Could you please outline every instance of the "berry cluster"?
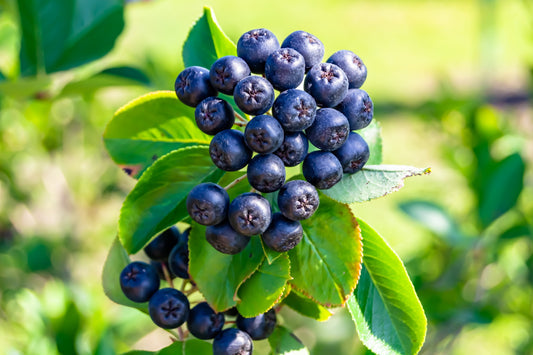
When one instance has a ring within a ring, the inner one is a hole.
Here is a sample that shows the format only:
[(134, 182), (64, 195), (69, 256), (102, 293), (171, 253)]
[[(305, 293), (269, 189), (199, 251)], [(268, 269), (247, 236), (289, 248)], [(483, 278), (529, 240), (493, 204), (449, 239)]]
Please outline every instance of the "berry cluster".
[[(281, 44), (273, 33), (266, 29), (255, 29), (242, 34), (237, 45), (237, 56), (225, 56), (215, 61), (210, 69), (194, 66), (184, 69), (175, 80), (176, 95), (184, 104), (195, 107), (195, 119), (200, 131), (213, 136), (209, 149), (211, 159), (218, 168), (227, 171), (236, 171), (246, 167), (247, 180), (255, 192), (241, 194), (231, 202), (225, 189), (214, 183), (203, 183), (192, 189), (187, 199), (187, 209), (193, 220), (207, 227), (206, 238), (218, 251), (228, 254), (236, 254), (243, 250), (253, 235), (261, 235), (265, 245), (278, 252), (285, 252), (295, 247), (302, 238), (303, 232), (300, 221), (310, 217), (318, 207), (319, 199), (316, 189), (329, 189), (341, 180), (344, 173), (354, 173), (362, 169), (369, 157), (369, 147), (362, 137), (354, 131), (366, 127), (373, 118), (373, 105), (367, 93), (360, 88), (367, 76), (366, 67), (358, 56), (347, 50), (337, 51), (323, 64), (324, 46), (318, 38), (304, 31), (293, 32)], [(301, 164), (305, 180), (286, 181), (285, 168)], [(261, 194), (279, 191), (278, 200), (280, 211), (272, 214), (270, 204)], [(243, 113), (254, 116), (250, 121), (238, 114), (226, 100), (217, 97), (218, 93), (233, 95), (234, 102)], [(309, 143), (319, 149), (308, 154)], [(245, 130), (233, 129), (233, 125), (245, 126)]]
[[(122, 271), (120, 277), (120, 286), (125, 296), (133, 302), (141, 303), (148, 302), (149, 315), (154, 323), (158, 326), (165, 329), (174, 329), (186, 324), (188, 331), (195, 337), (199, 339), (213, 339), (213, 354), (251, 354), (253, 349), (253, 340), (259, 340), (268, 338), (276, 326), (276, 313), (273, 308), (261, 315), (251, 318), (242, 317), (234, 307), (223, 313), (216, 313), (207, 302), (201, 302), (191, 308), (186, 294), (172, 287), (160, 288), (160, 280), (170, 280), (176, 277), (189, 280), (188, 269), (188, 230), (181, 234), (176, 227), (171, 227), (152, 240), (143, 250), (151, 260), (150, 264), (140, 261), (131, 262)], [(232, 328), (223, 329), (226, 317), (236, 317), (235, 323), (238, 329)]]

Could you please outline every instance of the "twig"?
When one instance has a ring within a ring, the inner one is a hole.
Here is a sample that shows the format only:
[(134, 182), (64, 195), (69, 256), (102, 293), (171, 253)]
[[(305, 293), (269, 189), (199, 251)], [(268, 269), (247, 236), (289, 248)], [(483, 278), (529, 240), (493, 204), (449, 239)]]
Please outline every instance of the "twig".
[(173, 281), (171, 277), (167, 266), (165, 262), (161, 262), (161, 264), (163, 272), (165, 279), (169, 284), (171, 288), (175, 288), (174, 287)]
[(226, 190), (226, 191), (230, 189), (240, 182), (241, 181), (247, 177), (247, 174), (244, 174), (233, 181), (223, 188)]
[(242, 122), (234, 122), (234, 125), (241, 127), (245, 127), (247, 124), (248, 123)]
[(239, 114), (238, 112), (234, 111), (235, 117), (245, 123), (247, 123), (249, 120)]

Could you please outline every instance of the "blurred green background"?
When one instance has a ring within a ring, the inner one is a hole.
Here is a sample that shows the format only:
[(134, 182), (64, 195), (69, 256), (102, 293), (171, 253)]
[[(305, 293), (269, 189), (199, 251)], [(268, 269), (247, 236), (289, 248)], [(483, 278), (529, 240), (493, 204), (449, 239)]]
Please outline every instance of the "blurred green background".
[[(529, 0), (367, 1), (352, 0), (243, 2), (234, 0), (190, 1), (160, 0), (127, 2), (108, 0), (103, 11), (100, 0), (0, 1), (0, 351), (6, 354), (112, 354), (134, 349), (156, 350), (170, 343), (166, 333), (156, 328), (145, 315), (107, 301), (100, 285), (100, 274), (107, 250), (116, 234), (120, 205), (135, 182), (114, 165), (104, 149), (101, 136), (114, 111), (133, 98), (152, 90), (172, 90), (175, 78), (182, 68), (181, 46), (193, 21), (201, 15), (203, 5), (212, 5), (222, 29), (236, 42), (242, 32), (261, 27), (270, 28), (280, 40), (296, 29), (306, 30), (318, 36), (326, 46), (326, 57), (340, 49), (350, 49), (359, 55), (368, 67), (368, 78), (363, 87), (374, 100), (375, 118), (382, 124), (385, 163), (432, 167), (432, 175), (410, 179), (399, 193), (353, 207), (357, 213), (384, 236), (403, 260), (425, 310), (429, 325), (423, 354), (533, 354), (533, 119), (532, 96), (533, 62), (533, 2)], [(283, 321), (316, 354), (365, 354), (347, 311), (340, 310), (326, 323), (315, 322), (284, 310)], [(109, 11), (108, 21), (99, 23), (93, 37), (78, 34), (92, 45), (76, 49), (72, 38), (63, 39), (72, 50), (58, 60), (38, 54), (57, 45), (66, 32), (58, 27), (64, 14), (39, 18), (38, 11), (58, 4), (62, 10), (78, 3), (70, 15), (84, 14), (82, 24), (90, 23), (92, 12)], [(31, 47), (33, 37), (41, 35), (50, 39), (39, 44), (35, 56), (19, 57), (19, 50)], [(266, 342), (257, 342), (261, 354)], [(114, 47), (112, 39), (120, 33)]]

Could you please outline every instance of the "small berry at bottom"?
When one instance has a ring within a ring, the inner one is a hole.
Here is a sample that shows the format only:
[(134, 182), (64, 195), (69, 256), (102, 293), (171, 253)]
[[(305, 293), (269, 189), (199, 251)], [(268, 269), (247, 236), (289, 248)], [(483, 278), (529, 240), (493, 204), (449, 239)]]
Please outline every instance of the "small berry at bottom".
[(341, 164), (334, 154), (330, 152), (319, 151), (315, 151), (308, 154), (304, 160), (302, 167), (302, 171), (304, 176), (307, 181), (319, 189), (329, 189), (342, 179), (343, 171)]
[(319, 197), (318, 193), (313, 185), (306, 181), (300, 180), (294, 180), (286, 183), (280, 190), (278, 196), (278, 205), (281, 213), (286, 217), (293, 220), (304, 220), (312, 216), (319, 206)]
[(212, 339), (221, 332), (225, 322), (225, 318), (223, 313), (217, 313), (211, 308), (207, 302), (201, 302), (190, 310), (187, 322), (187, 327), (191, 334), (197, 338), (202, 339)]
[(262, 235), (262, 239), (266, 246), (275, 251), (280, 252), (285, 252), (294, 248), (298, 244), (299, 244), (303, 236), (303, 229), (301, 223), (298, 221), (294, 221), (287, 218), (279, 212), (273, 214), (271, 223), (267, 229)]
[(235, 328), (227, 328), (218, 334), (215, 338), (213, 342), (213, 355), (251, 355), (253, 351), (253, 342), (251, 338), (247, 333)]
[(241, 315), (237, 316), (236, 323), (237, 327), (241, 330), (245, 332), (250, 335), (253, 340), (260, 340), (268, 338), (272, 333), (276, 325), (277, 321), (276, 317), (276, 313), (274, 309), (270, 309), (270, 310), (266, 312), (255, 317), (250, 318), (246, 318)]
[(241, 252), (246, 247), (250, 240), (250, 237), (242, 235), (234, 230), (227, 220), (215, 226), (210, 226), (206, 228), (206, 239), (215, 249), (224, 254), (228, 254), (232, 255)]
[(150, 299), (149, 304), (149, 314), (153, 322), (160, 327), (166, 329), (171, 329), (179, 327), (187, 320), (189, 313), (189, 302), (186, 296), (181, 292), (173, 288), (162, 288), (155, 293)]
[(160, 284), (160, 278), (155, 269), (147, 263), (139, 261), (135, 261), (127, 265), (122, 271), (120, 275), (120, 286), (125, 296), (129, 299), (134, 302), (142, 303), (148, 301), (159, 288)]
[(362, 169), (368, 160), (370, 154), (368, 145), (364, 139), (360, 135), (355, 132), (350, 132), (348, 139), (345, 144), (333, 153), (339, 160), (343, 168), (343, 172), (352, 174)]

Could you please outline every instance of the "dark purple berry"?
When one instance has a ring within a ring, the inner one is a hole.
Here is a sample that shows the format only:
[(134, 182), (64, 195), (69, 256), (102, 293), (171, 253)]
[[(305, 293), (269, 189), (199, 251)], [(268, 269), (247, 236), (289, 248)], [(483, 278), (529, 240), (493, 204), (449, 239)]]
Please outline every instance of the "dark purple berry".
[(248, 147), (256, 152), (264, 154), (271, 153), (278, 149), (282, 144), (284, 136), (284, 132), (282, 127), (278, 121), (274, 117), (267, 115), (261, 115), (255, 117), (247, 123), (245, 130), (245, 140)]
[(235, 328), (227, 328), (220, 333), (216, 336), (213, 342), (213, 355), (251, 355), (253, 352), (253, 341), (247, 333)]
[(184, 279), (189, 279), (190, 277), (188, 270), (189, 262), (189, 256), (188, 243), (180, 243), (173, 248), (169, 256), (168, 261), (169, 268), (172, 273), (178, 277)]
[(350, 130), (358, 130), (366, 127), (371, 123), (373, 116), (373, 103), (369, 96), (364, 90), (358, 89), (350, 89), (343, 101), (335, 108), (346, 116), (350, 124)]
[(270, 223), (271, 219), (271, 211), (269, 201), (257, 193), (243, 193), (235, 198), (230, 204), (228, 216), (228, 220), (235, 231), (246, 236), (258, 235), (264, 232)]
[(295, 31), (288, 36), (283, 42), (281, 46), (283, 48), (289, 47), (294, 49), (300, 53), (304, 57), (305, 61), (306, 71), (315, 65), (320, 63), (324, 55), (325, 49), (323, 43), (315, 36), (307, 32), (303, 31)]
[(304, 81), (304, 90), (310, 94), (316, 101), (317, 105), (324, 107), (333, 107), (339, 104), (343, 100), (347, 93), (349, 84), (346, 76), (342, 69), (334, 64), (328, 63), (319, 63), (311, 68), (311, 69), (307, 74)]
[(367, 77), (367, 69), (360, 57), (355, 54), (351, 51), (347, 50), (339, 50), (333, 54), (328, 58), (327, 63), (332, 63), (340, 67), (345, 73), (348, 79), (349, 83), (349, 88), (352, 89), (361, 87), (365, 81)]
[(271, 154), (258, 154), (250, 162), (247, 168), (247, 177), (249, 182), (252, 187), (261, 192), (266, 193), (273, 192), (279, 190), (285, 181), (285, 167), (283, 161), (277, 155)]
[(350, 132), (349, 136), (345, 144), (333, 153), (339, 160), (343, 168), (343, 172), (352, 174), (362, 169), (368, 160), (370, 154), (368, 145), (364, 139), (360, 135), (355, 132)]
[(274, 309), (270, 309), (270, 310), (266, 312), (255, 317), (249, 318), (242, 317), (241, 315), (237, 316), (236, 323), (237, 327), (241, 330), (245, 332), (254, 340), (259, 340), (268, 338), (272, 333), (276, 325), (277, 321), (276, 317), (276, 313)]
[(265, 69), (265, 77), (277, 91), (282, 91), (295, 88), (302, 82), (305, 75), (305, 61), (302, 55), (292, 48), (280, 48), (271, 54), (267, 59)]
[(265, 64), (269, 55), (280, 47), (279, 43), (275, 35), (270, 31), (263, 28), (248, 31), (239, 38), (237, 45), (237, 54), (246, 61), (253, 73), (262, 74), (265, 70)]
[(193, 107), (196, 107), (200, 102), (208, 97), (217, 95), (217, 91), (212, 86), (209, 79), (209, 70), (198, 66), (192, 66), (183, 70), (178, 76), (175, 82), (175, 91), (179, 100), (186, 105)]
[(286, 183), (280, 190), (278, 196), (278, 207), (285, 217), (297, 221), (306, 219), (312, 216), (319, 206), (319, 197), (318, 193), (313, 185), (306, 181), (300, 180), (294, 180)]
[(289, 90), (282, 92), (276, 99), (273, 104), (272, 109), (273, 116), (280, 122), (284, 130), (290, 132), (301, 131), (309, 127), (314, 121), (317, 108), (316, 102), (311, 95), (304, 91), (296, 89), (289, 89)]
[(275, 97), (274, 89), (270, 83), (264, 78), (257, 76), (250, 76), (239, 81), (234, 91), (234, 100), (238, 107), (244, 112), (251, 115), (260, 115), (268, 111), (272, 105)]
[(228, 317), (236, 317), (239, 313), (236, 307), (233, 307), (229, 309), (225, 311), (224, 310), (224, 315)]
[(295, 166), (302, 162), (307, 154), (308, 150), (308, 140), (303, 132), (293, 132), (289, 133), (285, 133), (284, 141), (278, 150), (273, 153), (280, 157), (283, 162), (285, 166), (290, 167)]
[(342, 146), (348, 137), (350, 130), (348, 119), (343, 114), (336, 110), (331, 108), (323, 108), (318, 110), (314, 122), (306, 131), (306, 135), (310, 142), (318, 148), (325, 151), (332, 151), (337, 149)]
[(186, 296), (181, 292), (173, 288), (162, 288), (155, 293), (149, 300), (149, 314), (153, 322), (158, 326), (165, 329), (171, 329), (179, 327), (187, 320), (189, 313), (189, 302)]
[(252, 156), (252, 151), (246, 144), (244, 138), (244, 134), (240, 131), (232, 129), (228, 129), (217, 133), (210, 142), (209, 150), (210, 156), (214, 164), (219, 168), (226, 171), (235, 171), (245, 167), (248, 163)]
[(208, 97), (202, 101), (196, 106), (195, 113), (195, 120), (198, 127), (201, 131), (209, 135), (214, 135), (226, 129), (231, 129), (235, 121), (235, 117), (233, 109), (229, 103), (221, 98), (213, 97)]
[(178, 242), (180, 238), (180, 232), (174, 225), (164, 231), (158, 235), (148, 244), (144, 247), (144, 251), (147, 256), (152, 260), (157, 261), (166, 261), (172, 249)]
[(225, 322), (225, 318), (223, 313), (217, 313), (211, 308), (207, 302), (201, 302), (190, 310), (187, 322), (187, 328), (192, 335), (199, 339), (211, 339), (218, 335), (221, 332)]
[(307, 181), (319, 189), (329, 189), (342, 179), (343, 169), (338, 159), (331, 152), (319, 151), (315, 151), (308, 154), (304, 160), (302, 167), (302, 171), (304, 176)]
[(241, 58), (234, 56), (225, 56), (216, 60), (211, 67), (210, 72), (210, 82), (215, 89), (225, 94), (232, 95), (235, 87), (239, 81), (251, 74), (250, 69), (246, 62)]
[(242, 251), (246, 247), (250, 240), (250, 237), (242, 235), (234, 230), (227, 220), (215, 226), (210, 226), (206, 228), (206, 239), (215, 249), (224, 254), (234, 255)]
[(294, 248), (301, 240), (303, 236), (303, 229), (301, 223), (298, 221), (287, 219), (282, 213), (278, 212), (273, 214), (271, 223), (265, 232), (261, 236), (265, 245), (271, 249), (278, 252), (285, 252)]
[(136, 261), (127, 265), (122, 271), (120, 275), (120, 286), (125, 296), (133, 302), (142, 303), (148, 301), (153, 294), (159, 289), (160, 283), (159, 277), (155, 269), (145, 262)]
[(186, 204), (188, 212), (192, 219), (198, 223), (206, 226), (218, 224), (226, 218), (229, 204), (229, 195), (223, 188), (216, 184), (208, 182), (209, 183), (202, 183), (194, 187), (189, 193), (187, 197)]

